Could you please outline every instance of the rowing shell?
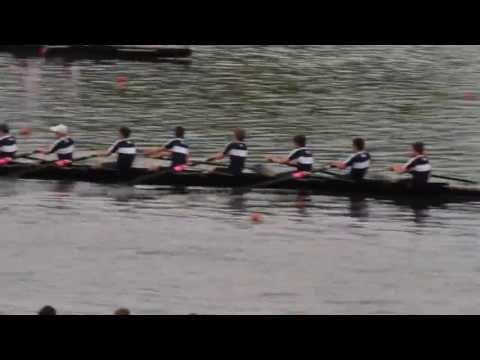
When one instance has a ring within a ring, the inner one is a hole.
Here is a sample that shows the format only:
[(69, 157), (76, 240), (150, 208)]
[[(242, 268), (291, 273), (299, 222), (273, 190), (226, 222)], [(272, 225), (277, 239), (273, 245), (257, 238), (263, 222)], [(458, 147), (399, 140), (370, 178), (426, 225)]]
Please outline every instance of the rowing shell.
[[(269, 187), (276, 189), (305, 189), (321, 194), (341, 195), (358, 194), (390, 198), (408, 197), (433, 198), (437, 197), (450, 198), (461, 198), (468, 201), (480, 200), (480, 188), (468, 187), (456, 187), (443, 183), (430, 183), (422, 189), (412, 189), (408, 183), (402, 183), (383, 180), (365, 180), (361, 182), (346, 181), (341, 179), (316, 176), (312, 178), (298, 180), (288, 179), (282, 182), (273, 184)], [(32, 179), (72, 181), (81, 181), (106, 184), (124, 184), (131, 183), (142, 176), (151, 174), (150, 170), (143, 168), (133, 168), (124, 174), (113, 169), (99, 168), (83, 165), (73, 165), (67, 168), (61, 168), (53, 166), (48, 167), (31, 164), (16, 164), (0, 166), (0, 177), (15, 177), (15, 174), (21, 174), (21, 178)], [(225, 175), (220, 173), (205, 173), (188, 170), (178, 174), (167, 173), (149, 178), (146, 182), (141, 183), (144, 189), (146, 185), (152, 186), (181, 186), (231, 188), (255, 188), (257, 184), (268, 181), (268, 177), (254, 173), (246, 173), (240, 176)]]

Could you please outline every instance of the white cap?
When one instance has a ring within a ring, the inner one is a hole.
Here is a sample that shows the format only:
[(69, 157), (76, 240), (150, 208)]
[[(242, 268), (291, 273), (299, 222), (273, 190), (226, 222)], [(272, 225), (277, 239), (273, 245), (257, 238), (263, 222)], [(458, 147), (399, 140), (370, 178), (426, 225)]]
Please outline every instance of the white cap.
[(60, 125), (54, 126), (49, 128), (52, 132), (64, 134), (68, 134), (68, 127), (62, 124), (58, 124)]

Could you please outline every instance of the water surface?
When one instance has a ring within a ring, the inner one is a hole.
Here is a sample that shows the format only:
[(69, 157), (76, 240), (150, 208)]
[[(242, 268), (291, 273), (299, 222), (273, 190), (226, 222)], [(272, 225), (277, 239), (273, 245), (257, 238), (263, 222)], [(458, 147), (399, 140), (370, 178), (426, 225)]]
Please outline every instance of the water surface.
[[(241, 194), (226, 190), (192, 188), (186, 193), (165, 190), (151, 191), (82, 183), (0, 180), (0, 288), (0, 313), (31, 314), (48, 302), (67, 314), (109, 314), (118, 306), (127, 306), (136, 314), (375, 314), (471, 314), (480, 311), (479, 218), (479, 202), (430, 206), (415, 203), (341, 197), (303, 195), (293, 191), (254, 191)], [(352, 136), (364, 136), (374, 159), (371, 176), (393, 177), (384, 170), (392, 162), (404, 161), (408, 143), (424, 140), (437, 173), (480, 179), (479, 111), (480, 47), (471, 46), (195, 46), (191, 65), (82, 61), (67, 65), (59, 61), (45, 64), (41, 59), (22, 60), (0, 54), (0, 121), (8, 121), (14, 129), (30, 125), (34, 131), (31, 137), (18, 137), (22, 152), (50, 143), (51, 137), (44, 129), (61, 121), (70, 126), (80, 151), (103, 148), (115, 140), (115, 129), (122, 125), (132, 126), (138, 146), (152, 146), (167, 141), (174, 126), (184, 125), (194, 158), (201, 158), (221, 149), (229, 140), (231, 127), (242, 126), (249, 131), (250, 164), (261, 162), (263, 154), (289, 152), (291, 136), (306, 132), (318, 163), (348, 156)], [(249, 219), (251, 212), (262, 212), (265, 222), (253, 225)], [(118, 89), (117, 77), (127, 76), (127, 89)], [(138, 165), (150, 164), (139, 158)]]

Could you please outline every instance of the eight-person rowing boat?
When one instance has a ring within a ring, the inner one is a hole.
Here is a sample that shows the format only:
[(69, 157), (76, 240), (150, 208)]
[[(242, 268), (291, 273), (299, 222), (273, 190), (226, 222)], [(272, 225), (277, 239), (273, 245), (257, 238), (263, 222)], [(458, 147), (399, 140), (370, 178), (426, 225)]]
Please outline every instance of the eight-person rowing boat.
[[(416, 196), (464, 196), (480, 200), (480, 189), (455, 187), (445, 183), (435, 183), (429, 181), (430, 176), (471, 183), (474, 181), (431, 174), (432, 168), (425, 154), (425, 145), (419, 142), (411, 145), (411, 158), (404, 164), (395, 164), (389, 169), (398, 174), (409, 173), (412, 178), (407, 180), (391, 181), (376, 179), (369, 179), (365, 177), (370, 167), (371, 156), (366, 150), (365, 139), (355, 137), (352, 144), (353, 154), (344, 161), (333, 161), (329, 163), (329, 168), (346, 169), (348, 174), (333, 173), (324, 168), (315, 168), (313, 153), (307, 146), (307, 138), (303, 135), (296, 135), (293, 139), (294, 149), (286, 156), (266, 156), (267, 161), (292, 167), (293, 171), (273, 175), (260, 171), (261, 167), (246, 167), (248, 153), (245, 130), (239, 128), (233, 129), (233, 140), (220, 152), (202, 161), (192, 160), (189, 147), (185, 140), (185, 129), (179, 125), (174, 131), (174, 138), (160, 147), (138, 150), (130, 136), (132, 131), (126, 127), (119, 128), (119, 138), (105, 151), (96, 152), (90, 157), (74, 158), (75, 143), (68, 131), (68, 127), (62, 124), (50, 128), (57, 139), (48, 149), (38, 149), (33, 152), (46, 155), (56, 153), (58, 160), (52, 162), (40, 159), (38, 165), (18, 161), (20, 157), (34, 158), (17, 154), (17, 142), (5, 123), (0, 128), (0, 175), (12, 175), (25, 178), (71, 180), (110, 183), (193, 186), (238, 187), (304, 188), (323, 193), (341, 194), (348, 193), (363, 193), (369, 195), (378, 195), (401, 196), (408, 194)], [(132, 166), (138, 152), (150, 158), (170, 160), (170, 166), (166, 167), (137, 168)], [(81, 160), (96, 156), (104, 157), (117, 154), (117, 162), (108, 162), (93, 166), (79, 164)], [(207, 164), (217, 167), (212, 171), (195, 171), (194, 167), (200, 164)], [(221, 163), (214, 162), (228, 157), (230, 162), (227, 167), (219, 167)]]

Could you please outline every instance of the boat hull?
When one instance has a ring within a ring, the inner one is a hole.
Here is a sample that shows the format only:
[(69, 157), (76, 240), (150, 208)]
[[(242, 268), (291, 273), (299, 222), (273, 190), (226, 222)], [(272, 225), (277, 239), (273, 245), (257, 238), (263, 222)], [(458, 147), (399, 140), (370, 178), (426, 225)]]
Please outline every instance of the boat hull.
[[(188, 171), (178, 174), (169, 173), (153, 175), (147, 168), (133, 168), (126, 173), (121, 173), (116, 170), (77, 165), (66, 168), (52, 166), (25, 164), (15, 164), (0, 167), (0, 177), (14, 179), (18, 178), (71, 181), (81, 181), (108, 184), (125, 184), (132, 185), (132, 183), (163, 186), (190, 186), (222, 188), (259, 188), (258, 184), (269, 180), (270, 178), (257, 174), (252, 173), (235, 176), (218, 173), (204, 173), (197, 171)], [(308, 179), (294, 180), (293, 179), (265, 186), (274, 189), (303, 189), (323, 194), (342, 195), (357, 194), (365, 196), (371, 196), (391, 198), (413, 197), (424, 198), (462, 198), (466, 200), (480, 200), (480, 188), (469, 188), (453, 187), (443, 183), (432, 183), (421, 189), (412, 188), (409, 183), (380, 180), (367, 180), (360, 182), (355, 182), (342, 179), (323, 177), (313, 177)]]

